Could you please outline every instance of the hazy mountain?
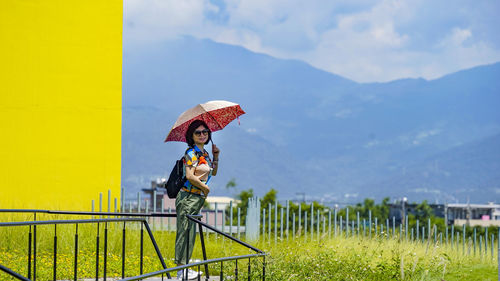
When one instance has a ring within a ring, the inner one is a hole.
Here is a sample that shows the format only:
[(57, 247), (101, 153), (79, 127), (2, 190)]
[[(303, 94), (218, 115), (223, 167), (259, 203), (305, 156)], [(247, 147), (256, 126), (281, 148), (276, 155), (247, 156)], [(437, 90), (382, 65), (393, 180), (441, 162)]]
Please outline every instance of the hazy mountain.
[[(184, 152), (185, 144), (162, 142), (178, 115), (188, 108), (209, 100), (223, 99), (240, 103), (247, 114), (241, 117), (241, 127), (235, 121), (222, 131), (214, 134), (214, 140), (222, 150), (220, 174), (213, 180), (214, 194), (236, 193), (223, 188), (231, 178), (235, 178), (239, 189), (253, 188), (260, 196), (271, 187), (278, 189), (280, 198), (290, 198), (303, 191), (310, 197), (331, 201), (360, 200), (367, 196), (376, 197), (410, 195), (417, 199), (463, 200), (477, 189), (499, 190), (500, 186), (495, 170), (487, 169), (479, 172), (467, 158), (443, 156), (447, 153), (468, 151), (481, 159), (498, 151), (500, 141), (488, 141), (490, 136), (500, 134), (500, 81), (500, 63), (462, 71), (431, 81), (420, 79), (405, 79), (384, 83), (358, 83), (314, 68), (300, 61), (276, 59), (266, 55), (253, 53), (243, 48), (188, 37), (158, 45), (124, 50), (123, 99), (123, 186), (131, 192), (148, 185), (150, 180), (167, 174), (176, 159)], [(451, 175), (447, 177), (434, 177), (432, 181), (420, 176), (434, 160)], [(484, 193), (475, 200), (490, 201), (499, 194)], [(491, 167), (499, 167), (500, 156), (489, 160)], [(466, 190), (455, 194), (449, 190)], [(486, 181), (477, 183), (478, 176)], [(483, 141), (489, 145), (485, 149)]]

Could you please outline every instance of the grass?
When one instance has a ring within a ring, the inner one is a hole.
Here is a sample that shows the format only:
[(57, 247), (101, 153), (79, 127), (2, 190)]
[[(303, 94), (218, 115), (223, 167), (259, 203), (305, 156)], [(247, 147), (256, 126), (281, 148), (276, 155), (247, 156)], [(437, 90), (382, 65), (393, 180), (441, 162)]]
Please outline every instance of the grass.
[[(434, 243), (408, 242), (380, 237), (371, 239), (348, 238), (342, 237), (329, 238), (325, 235), (319, 239), (311, 241), (302, 237), (276, 243), (265, 241), (250, 243), (270, 254), (266, 258), (266, 280), (497, 280), (497, 261), (490, 256), (468, 255), (454, 249)], [(0, 227), (0, 264), (27, 276), (28, 227)], [(78, 230), (79, 236), (78, 277), (95, 277), (96, 243), (97, 229), (95, 225), (80, 225)], [(58, 242), (57, 279), (73, 279), (75, 225), (58, 225), (57, 230)], [(54, 226), (37, 226), (37, 275), (39, 281), (52, 279), (53, 258)], [(108, 248), (107, 277), (121, 277), (122, 223), (109, 223), (108, 228)], [(140, 223), (127, 223), (126, 245), (125, 276), (139, 275), (140, 231)], [(208, 259), (227, 256), (253, 253), (242, 246), (223, 238), (211, 235), (206, 242)], [(155, 231), (154, 235), (169, 268), (173, 266), (175, 232)], [(152, 272), (162, 268), (157, 256), (146, 232), (144, 232), (144, 272)], [(252, 261), (252, 280), (258, 280), (262, 270), (262, 258)], [(99, 230), (100, 240), (100, 276), (103, 276), (103, 266), (104, 228), (102, 223)], [(239, 261), (238, 266), (238, 277), (244, 281), (247, 277), (248, 261)], [(234, 278), (235, 262), (228, 262), (223, 265), (225, 278)], [(202, 255), (198, 238), (193, 258), (201, 259)], [(210, 265), (211, 275), (220, 274), (220, 264)], [(0, 272), (0, 280), (10, 280), (6, 273)]]

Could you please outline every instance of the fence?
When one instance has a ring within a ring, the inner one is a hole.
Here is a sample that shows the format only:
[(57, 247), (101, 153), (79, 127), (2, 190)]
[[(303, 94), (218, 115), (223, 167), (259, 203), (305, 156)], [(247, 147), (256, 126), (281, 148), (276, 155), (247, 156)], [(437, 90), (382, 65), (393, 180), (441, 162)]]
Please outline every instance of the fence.
[[(482, 257), (489, 257), (493, 259), (498, 256), (496, 249), (500, 250), (498, 242), (498, 234), (488, 233), (488, 228), (473, 227), (469, 236), (465, 223), (460, 227), (446, 225), (439, 227), (445, 230), (440, 232), (436, 224), (432, 224), (429, 218), (425, 223), (418, 220), (410, 222), (408, 216), (398, 224), (395, 217), (389, 218), (379, 222), (377, 218), (372, 218), (370, 210), (367, 218), (362, 218), (358, 211), (354, 219), (350, 219), (348, 207), (345, 211), (345, 217), (340, 216), (337, 210), (323, 212), (315, 209), (312, 203), (309, 211), (302, 211), (300, 204), (298, 213), (290, 212), (288, 201), (284, 207), (269, 204), (266, 208), (262, 208), (262, 218), (260, 230), (262, 239), (271, 242), (285, 241), (300, 238), (306, 240), (320, 239), (322, 237), (334, 237), (357, 238), (397, 239), (412, 242), (421, 242), (438, 243), (464, 254), (471, 255), (478, 255)], [(410, 223), (416, 227), (409, 227)], [(479, 230), (482, 234), (478, 234)]]
[[(203, 261), (192, 263), (187, 262), (182, 266), (167, 268), (165, 261), (154, 237), (153, 232), (149, 226), (147, 218), (164, 217), (173, 217), (177, 214), (147, 213), (110, 213), (78, 212), (41, 210), (26, 210), (0, 209), (0, 213), (32, 213), (34, 217), (33, 221), (0, 222), (0, 227), (27, 227), (28, 244), (27, 257), (27, 271), (25, 276), (1, 264), (0, 270), (12, 277), (21, 280), (37, 280), (37, 246), (38, 242), (37, 235), (37, 226), (54, 225), (52, 276), (54, 281), (57, 280), (57, 268), (58, 242), (57, 225), (70, 224), (75, 225), (74, 240), (74, 257), (73, 280), (78, 280), (79, 235), (78, 226), (85, 224), (92, 224), (96, 225), (95, 277), (96, 281), (99, 279), (99, 266), (103, 265), (103, 280), (107, 280), (108, 234), (108, 224), (115, 223), (123, 223), (122, 235), (121, 270), (122, 280), (138, 280), (153, 276), (166, 275), (170, 279), (170, 272), (192, 267), (200, 268), (203, 264), (205, 268), (206, 281), (210, 278), (208, 264), (220, 263), (220, 276), (223, 280), (223, 262), (230, 261), (235, 261), (236, 265), (235, 274), (237, 280), (238, 276), (238, 260), (249, 259), (248, 270), (249, 281), (251, 273), (250, 259), (263, 257), (263, 265), (261, 277), (265, 281), (265, 256), (264, 252), (201, 221), (201, 215), (187, 215), (188, 219), (194, 223), (190, 227), (197, 224), (200, 237)], [(207, 259), (203, 232), (203, 228), (209, 229), (215, 233), (254, 251), (254, 254), (239, 256), (234, 256), (212, 259)], [(140, 223), (140, 252), (139, 275), (125, 278), (126, 238), (127, 223)], [(161, 263), (163, 270), (144, 274), (143, 270), (144, 260), (144, 228), (147, 232), (148, 236), (154, 247), (157, 257)], [(123, 218), (111, 218), (64, 220), (53, 220), (37, 221), (35, 216), (40, 213), (62, 215), (125, 217)], [(102, 264), (100, 260), (101, 241), (100, 228), (104, 224), (103, 250), (104, 254)]]
[[(298, 212), (291, 212), (289, 201), (283, 206), (279, 206), (277, 202), (273, 205), (269, 204), (266, 208), (261, 208), (259, 198), (251, 198), (244, 225), (242, 225), (241, 211), (238, 207), (236, 214), (233, 213), (233, 203), (229, 204), (228, 215), (225, 209), (219, 209), (217, 203), (214, 210), (203, 210), (206, 225), (211, 225), (216, 229), (230, 234), (240, 238), (243, 233), (257, 228), (259, 232), (244, 236), (249, 240), (255, 241), (260, 238), (266, 241), (275, 243), (291, 239), (295, 239), (300, 236), (304, 239), (318, 239), (322, 236), (335, 237), (343, 237), (399, 239), (407, 241), (420, 242), (431, 242), (440, 244), (465, 254), (487, 256), (493, 258), (497, 256), (495, 249), (499, 249), (498, 244), (498, 234), (488, 233), (488, 228), (481, 227), (467, 228), (465, 224), (460, 227), (444, 225), (440, 226), (431, 223), (430, 219), (424, 222), (418, 220), (410, 221), (407, 215), (403, 221), (397, 222), (395, 217), (387, 218), (380, 221), (369, 212), (368, 217), (362, 218), (358, 211), (354, 219), (350, 219), (349, 208), (345, 208), (345, 217), (340, 216), (337, 210), (329, 210), (325, 212), (314, 210), (314, 203), (310, 204), (310, 210), (302, 210), (300, 203)], [(144, 206), (143, 210), (148, 211), (149, 202), (142, 202), (139, 193), (135, 203), (136, 211), (140, 212)], [(174, 229), (175, 222), (168, 220), (166, 229)], [(233, 225), (235, 214), (237, 219), (237, 224)], [(214, 219), (209, 222), (210, 214)], [(164, 212), (163, 201), (161, 211)], [(128, 211), (135, 211), (131, 207)], [(259, 214), (254, 214), (257, 209)], [(438, 231), (439, 227), (444, 231)], [(152, 206), (156, 206), (155, 201)], [(129, 207), (133, 205), (129, 203)]]

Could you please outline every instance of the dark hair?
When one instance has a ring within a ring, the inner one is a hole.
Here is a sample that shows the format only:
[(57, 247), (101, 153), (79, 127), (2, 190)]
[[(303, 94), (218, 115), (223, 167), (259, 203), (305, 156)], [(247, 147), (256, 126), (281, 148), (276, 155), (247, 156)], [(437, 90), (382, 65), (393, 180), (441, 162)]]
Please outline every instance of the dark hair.
[(189, 126), (187, 130), (185, 135), (186, 141), (189, 147), (194, 147), (195, 144), (193, 138), (194, 131), (200, 126), (204, 126), (205, 128), (209, 130), (207, 142), (206, 140), (205, 144), (207, 144), (210, 142), (211, 138), (211, 132), (207, 125), (204, 121), (200, 120), (194, 120)]

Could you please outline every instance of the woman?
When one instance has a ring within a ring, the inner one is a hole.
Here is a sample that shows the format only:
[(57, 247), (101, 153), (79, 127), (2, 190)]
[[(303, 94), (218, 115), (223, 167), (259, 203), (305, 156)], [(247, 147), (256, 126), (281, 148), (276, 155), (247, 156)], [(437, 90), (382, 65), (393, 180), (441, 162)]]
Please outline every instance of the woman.
[[(176, 198), (177, 228), (175, 248), (175, 262), (179, 266), (187, 263), (192, 255), (196, 234), (196, 229), (195, 224), (187, 219), (186, 214), (194, 215), (199, 213), (210, 190), (207, 184), (211, 176), (216, 176), (218, 168), (218, 159), (220, 151), (213, 143), (212, 145), (213, 159), (210, 159), (209, 154), (203, 147), (211, 141), (211, 133), (206, 123), (200, 120), (195, 120), (189, 126), (185, 136), (189, 147), (185, 154), (185, 175), (187, 180), (183, 187), (178, 194)], [(189, 279), (197, 278), (199, 273), (189, 269), (187, 275)], [(179, 270), (177, 275), (179, 280), (182, 280), (183, 274), (183, 270)], [(189, 246), (187, 244), (189, 239)]]

